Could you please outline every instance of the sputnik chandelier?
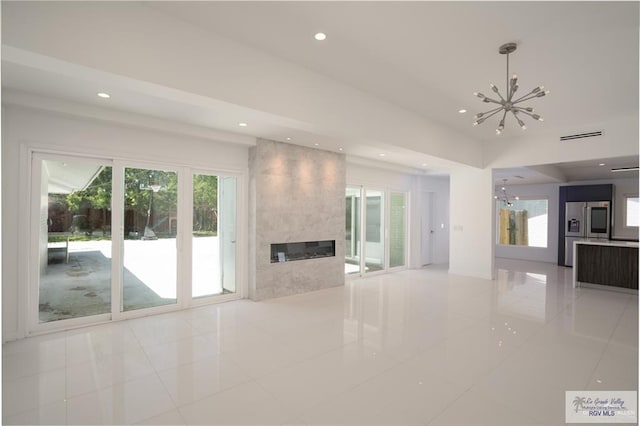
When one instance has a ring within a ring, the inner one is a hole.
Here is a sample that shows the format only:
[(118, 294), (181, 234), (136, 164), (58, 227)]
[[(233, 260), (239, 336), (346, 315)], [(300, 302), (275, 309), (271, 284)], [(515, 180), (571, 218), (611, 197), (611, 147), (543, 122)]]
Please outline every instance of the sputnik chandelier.
[(521, 103), (536, 98), (545, 96), (550, 91), (545, 91), (543, 86), (539, 86), (535, 88), (528, 93), (514, 100), (514, 95), (518, 89), (517, 78), (515, 74), (509, 80), (509, 54), (514, 52), (518, 46), (512, 42), (501, 45), (498, 53), (506, 55), (506, 97), (502, 96), (497, 88), (494, 84), (490, 84), (492, 91), (498, 96), (500, 100), (490, 98), (479, 92), (473, 94), (486, 103), (498, 104), (499, 106), (488, 111), (479, 113), (474, 116), (476, 120), (473, 124), (474, 126), (483, 123), (486, 119), (503, 112), (502, 117), (495, 132), (499, 134), (504, 130), (506, 114), (511, 112), (522, 129), (525, 130), (526, 126), (520, 117), (521, 114), (527, 115), (538, 121), (544, 121), (540, 115), (533, 113), (534, 109), (530, 107), (517, 106)]
[[(503, 179), (503, 185), (500, 190), (499, 194), (494, 195), (494, 199), (496, 200), (500, 200), (505, 206), (509, 207), (513, 206), (513, 202), (510, 200), (509, 196), (506, 191), (506, 183), (507, 179)], [(519, 200), (519, 196), (514, 196), (513, 199), (515, 200)]]

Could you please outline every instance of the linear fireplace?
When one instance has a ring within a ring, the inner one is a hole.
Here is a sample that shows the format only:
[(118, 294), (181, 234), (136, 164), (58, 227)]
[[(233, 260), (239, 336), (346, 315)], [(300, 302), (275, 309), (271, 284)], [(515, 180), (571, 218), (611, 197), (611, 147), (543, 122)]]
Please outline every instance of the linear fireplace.
[(335, 257), (335, 240), (326, 240), (324, 241), (294, 242), (288, 243), (271, 244), (271, 263), (277, 263), (326, 257)]

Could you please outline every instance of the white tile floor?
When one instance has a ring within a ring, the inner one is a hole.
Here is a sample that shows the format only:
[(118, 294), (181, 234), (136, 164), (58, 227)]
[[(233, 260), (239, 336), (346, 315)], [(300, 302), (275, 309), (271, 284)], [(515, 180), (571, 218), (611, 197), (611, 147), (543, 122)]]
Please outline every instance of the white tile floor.
[(570, 283), (571, 270), (548, 264), (499, 260), (498, 280), (492, 281), (448, 275), (441, 266), (349, 281), (346, 286), (258, 303), (246, 300), (48, 335), (3, 345), (3, 424), (310, 424), (467, 425), (564, 425), (564, 390), (638, 390), (638, 296), (590, 289), (573, 289)]

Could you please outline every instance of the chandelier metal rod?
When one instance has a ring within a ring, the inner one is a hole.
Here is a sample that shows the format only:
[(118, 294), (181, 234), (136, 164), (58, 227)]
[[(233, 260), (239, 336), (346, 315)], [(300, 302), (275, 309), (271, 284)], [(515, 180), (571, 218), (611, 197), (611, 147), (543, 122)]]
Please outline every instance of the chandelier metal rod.
[[(499, 91), (495, 90), (494, 91), (499, 97), (501, 101), (501, 105), (504, 102), (506, 102), (505, 98), (503, 98), (501, 94), (500, 95)], [(492, 90), (494, 86), (492, 84)]]
[(528, 94), (522, 97), (517, 100), (512, 102), (512, 104), (514, 104), (527, 101), (533, 99), (540, 96), (537, 94), (541, 92), (534, 93), (533, 91)]
[(509, 81), (509, 58), (510, 54), (508, 52), (506, 55), (506, 66), (507, 64), (506, 71), (506, 94), (507, 100), (511, 100), (510, 88)]
[(525, 114), (533, 118), (533, 114), (530, 113), (524, 110), (520, 109), (519, 108), (518, 112), (521, 113)]
[(507, 110), (504, 110), (504, 113), (502, 118), (496, 130), (499, 132), (501, 132), (504, 128), (504, 121), (506, 117), (507, 113)]
[(523, 109), (519, 108), (518, 107), (518, 112), (521, 113), (525, 114), (531, 117), (536, 120), (541, 121), (542, 121), (542, 118), (537, 114), (533, 114)]
[(503, 109), (501, 105), (500, 107), (495, 108), (491, 110), (481, 113), (476, 114), (475, 117), (476, 118), (481, 118), (486, 114), (488, 114), (492, 112), (501, 110)]
[(498, 113), (503, 108), (500, 108), (496, 110), (490, 114), (482, 117), (483, 121), (487, 119), (488, 118), (489, 118)]

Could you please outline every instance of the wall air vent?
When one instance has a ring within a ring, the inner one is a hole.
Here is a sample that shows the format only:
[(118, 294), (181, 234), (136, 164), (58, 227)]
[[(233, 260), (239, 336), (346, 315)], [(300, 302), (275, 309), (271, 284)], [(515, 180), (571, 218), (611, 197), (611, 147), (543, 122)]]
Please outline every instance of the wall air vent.
[(603, 131), (596, 131), (592, 132), (585, 133), (570, 135), (562, 136), (560, 137), (560, 141), (566, 141), (570, 140), (601, 136), (603, 135)]

